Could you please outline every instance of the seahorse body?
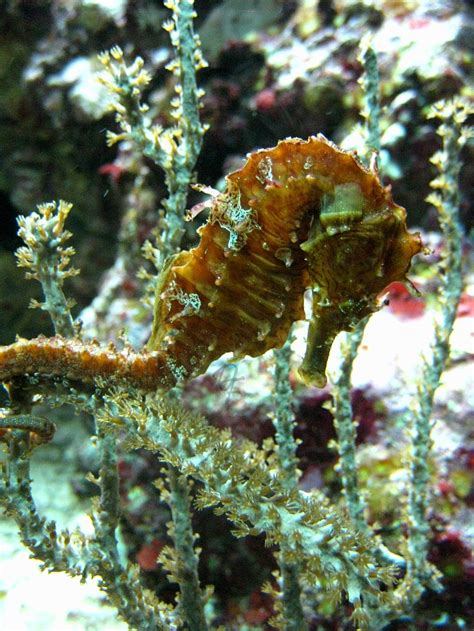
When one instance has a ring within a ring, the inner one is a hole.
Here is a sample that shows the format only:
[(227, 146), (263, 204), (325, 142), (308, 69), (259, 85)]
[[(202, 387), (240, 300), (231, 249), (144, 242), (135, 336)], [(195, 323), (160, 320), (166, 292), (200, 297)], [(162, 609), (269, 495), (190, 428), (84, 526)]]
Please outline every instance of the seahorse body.
[[(307, 382), (322, 386), (325, 382), (325, 365), (333, 339), (340, 330), (353, 328), (360, 319), (379, 308), (376, 297), (391, 281), (404, 279), (412, 258), (421, 248), (420, 237), (406, 232), (405, 210), (393, 203), (389, 189), (382, 187), (377, 173), (364, 167), (353, 154), (341, 150), (322, 136), (307, 139), (286, 139), (271, 149), (251, 153), (243, 168), (227, 176), (227, 190), (214, 200), (208, 223), (200, 230), (201, 240), (197, 248), (179, 254), (169, 263), (158, 286), (153, 333), (148, 344), (149, 349), (166, 349), (189, 376), (203, 372), (212, 361), (230, 350), (238, 357), (245, 355), (257, 356), (284, 343), (293, 322), (304, 318), (303, 295), (308, 286), (313, 288), (313, 311), (306, 355), (300, 373)], [(186, 304), (186, 297), (195, 296), (195, 310)]]
[(170, 259), (158, 278), (153, 330), (145, 353), (123, 353), (59, 338), (24, 341), (0, 349), (0, 380), (7, 380), (16, 374), (35, 372), (42, 374), (62, 374), (71, 378), (90, 379), (98, 375), (133, 383), (144, 389), (170, 389), (176, 382), (203, 373), (211, 362), (228, 351), (237, 357), (245, 355), (257, 356), (284, 343), (293, 322), (304, 318), (303, 298), (305, 289), (313, 289), (313, 313), (309, 329), (307, 350), (300, 373), (307, 382), (322, 386), (325, 382), (325, 366), (332, 341), (339, 331), (353, 328), (360, 319), (379, 308), (377, 297), (390, 282), (405, 279), (413, 255), (421, 250), (420, 236), (406, 232), (406, 211), (394, 203), (389, 190), (381, 185), (377, 172), (364, 167), (352, 153), (343, 151), (320, 135), (306, 140), (286, 138), (273, 148), (250, 153), (243, 167), (228, 176), (226, 190), (213, 199), (207, 224), (199, 229), (200, 241), (196, 248), (178, 254)]

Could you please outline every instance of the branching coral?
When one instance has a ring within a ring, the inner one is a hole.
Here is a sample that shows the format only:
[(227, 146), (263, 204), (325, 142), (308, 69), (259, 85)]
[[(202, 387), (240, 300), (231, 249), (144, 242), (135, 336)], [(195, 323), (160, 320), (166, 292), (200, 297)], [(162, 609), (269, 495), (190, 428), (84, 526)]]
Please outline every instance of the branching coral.
[(346, 527), (345, 519), (322, 499), (303, 495), (295, 489), (288, 491), (273, 473), (273, 457), (250, 442), (238, 447), (229, 434), (210, 427), (205, 420), (159, 402), (137, 396), (124, 400), (116, 390), (108, 398), (108, 404), (98, 418), (111, 428), (125, 426), (127, 430), (129, 448), (144, 446), (149, 450), (159, 452), (163, 458), (187, 474), (202, 481), (205, 486), (198, 496), (198, 506), (217, 506), (219, 512), (225, 512), (235, 525), (234, 531), (237, 536), (264, 533), (269, 543), (287, 544), (289, 557), (293, 560), (301, 559), (303, 579), (311, 584), (316, 580), (337, 598), (341, 589), (348, 590), (353, 602), (361, 599), (363, 593), (376, 593), (376, 578), (391, 582), (392, 568), (379, 568), (370, 553), (370, 543)]
[(65, 245), (72, 235), (69, 231), (65, 230), (65, 222), (73, 205), (60, 200), (59, 205), (54, 202), (38, 206), (38, 212), (34, 212), (26, 217), (21, 215), (18, 219), (19, 230), (18, 235), (24, 241), (25, 246), (18, 249), (17, 254), (18, 265), (27, 269), (26, 278), (38, 280), (41, 284), (45, 298), (45, 303), (35, 303), (31, 306), (42, 308), (47, 311), (52, 319), (57, 333), (67, 337), (73, 336), (75, 331), (70, 310), (74, 303), (63, 294), (62, 287), (65, 279), (79, 274), (79, 270), (69, 267), (70, 259), (74, 252), (74, 248)]
[[(459, 98), (449, 102), (439, 103), (432, 107), (428, 116), (442, 120), (437, 132), (442, 140), (442, 149), (433, 156), (432, 161), (436, 166), (439, 174), (431, 184), (436, 191), (427, 198), (437, 209), (442, 232), (445, 238), (445, 247), (440, 265), (441, 284), (436, 299), (436, 308), (433, 326), (434, 334), (429, 356), (423, 362), (417, 384), (416, 395), (410, 406), (409, 429), (412, 435), (411, 470), (411, 481), (408, 510), (409, 530), (409, 557), (408, 574), (413, 585), (428, 584), (435, 588), (440, 588), (436, 572), (426, 561), (428, 542), (428, 529), (426, 519), (429, 501), (429, 480), (428, 457), (431, 445), (431, 417), (434, 395), (449, 357), (449, 335), (452, 330), (462, 290), (462, 230), (459, 219), (459, 196), (457, 184), (461, 167), (460, 151), (472, 134), (473, 129), (463, 125), (474, 112), (473, 104)], [(412, 597), (416, 602), (417, 594), (412, 592)]]
[(116, 118), (121, 130), (119, 134), (108, 131), (107, 137), (109, 146), (124, 140), (131, 140), (137, 148), (164, 170), (169, 197), (161, 202), (166, 212), (161, 224), (157, 265), (159, 269), (167, 256), (176, 252), (180, 245), (183, 229), (183, 221), (189, 184), (193, 179), (193, 172), (206, 128), (201, 122), (199, 116), (200, 100), (204, 93), (197, 85), (195, 72), (207, 66), (201, 52), (199, 37), (194, 32), (192, 24), (195, 14), (192, 0), (176, 2), (169, 0), (163, 4), (172, 11), (172, 18), (162, 26), (169, 32), (176, 55), (166, 68), (176, 77), (175, 89), (176, 95), (171, 104), (171, 116), (177, 123), (166, 129), (159, 125), (153, 125), (147, 115), (149, 108), (142, 100), (144, 90), (151, 79), (140, 57), (130, 66), (125, 63), (122, 51), (117, 47), (101, 55), (100, 59), (105, 68), (99, 78), (114, 96), (111, 107), (116, 113)]

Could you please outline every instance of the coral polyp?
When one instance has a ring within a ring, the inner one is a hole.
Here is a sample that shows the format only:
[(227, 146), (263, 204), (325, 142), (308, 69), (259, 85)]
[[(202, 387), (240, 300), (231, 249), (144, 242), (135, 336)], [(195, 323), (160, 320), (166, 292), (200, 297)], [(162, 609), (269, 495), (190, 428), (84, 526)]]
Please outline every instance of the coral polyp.
[(196, 248), (181, 252), (169, 259), (158, 278), (153, 328), (146, 352), (141, 354), (124, 353), (60, 339), (23, 341), (0, 349), (0, 379), (5, 381), (16, 375), (30, 373), (61, 375), (74, 379), (92, 379), (99, 376), (118, 381), (127, 381), (147, 390), (170, 388), (178, 382), (203, 373), (211, 362), (227, 352), (233, 352), (237, 358), (245, 355), (258, 356), (270, 349), (283, 346), (293, 322), (304, 319), (303, 297), (307, 288), (313, 291), (313, 307), (306, 353), (300, 373), (305, 382), (321, 387), (325, 384), (325, 367), (331, 344), (339, 331), (352, 329), (363, 318), (379, 308), (378, 295), (393, 281), (405, 281), (412, 257), (422, 249), (420, 237), (407, 231), (405, 210), (393, 202), (390, 190), (382, 185), (375, 168), (366, 168), (353, 153), (342, 150), (319, 134), (306, 140), (291, 138), (279, 142), (276, 147), (250, 153), (243, 167), (227, 176), (226, 191), (212, 197), (208, 223), (198, 230), (200, 241)]

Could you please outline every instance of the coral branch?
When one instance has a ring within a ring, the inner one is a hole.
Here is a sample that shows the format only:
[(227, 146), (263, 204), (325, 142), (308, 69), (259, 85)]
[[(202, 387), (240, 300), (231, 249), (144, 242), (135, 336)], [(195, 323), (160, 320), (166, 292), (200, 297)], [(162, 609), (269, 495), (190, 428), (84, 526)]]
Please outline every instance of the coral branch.
[[(297, 441), (293, 434), (296, 425), (292, 405), (293, 394), (289, 379), (292, 335), (288, 339), (282, 348), (274, 351), (275, 366), (274, 371), (274, 388), (276, 400), (276, 408), (272, 419), (275, 429), (275, 437), (277, 448), (276, 453), (279, 470), (279, 478), (284, 488), (288, 491), (297, 490), (298, 475), (296, 451), (297, 447)], [(307, 627), (301, 602), (300, 571), (300, 563), (291, 560), (292, 555), (283, 541), (277, 558), (280, 571), (281, 595), (275, 594), (278, 599), (276, 604), (279, 615), (279, 623), (286, 624), (287, 631), (305, 631)]]
[(359, 81), (362, 87), (364, 95), (364, 106), (362, 114), (366, 122), (366, 134), (367, 150), (372, 151), (379, 152), (381, 148), (380, 119), (380, 85), (377, 58), (377, 55), (371, 44), (371, 36), (365, 36), (362, 41), (358, 58), (364, 67), (364, 72)]
[(361, 325), (358, 330), (351, 334), (345, 334), (339, 344), (340, 358), (339, 365), (331, 376), (333, 401), (334, 421), (338, 439), (337, 444), (339, 456), (338, 470), (341, 475), (344, 496), (349, 514), (356, 529), (368, 535), (370, 534), (367, 522), (365, 518), (365, 503), (359, 489), (358, 472), (356, 457), (356, 428), (353, 418), (350, 394), (352, 365), (361, 342), (364, 329)]
[(204, 484), (198, 499), (199, 507), (216, 506), (219, 513), (224, 512), (236, 526), (235, 533), (239, 536), (264, 533), (268, 544), (286, 545), (288, 561), (301, 563), (303, 580), (318, 584), (338, 598), (341, 590), (346, 591), (350, 600), (354, 604), (356, 617), (363, 614), (363, 595), (372, 594), (375, 598), (379, 594), (378, 581), (391, 582), (392, 568), (378, 566), (370, 551), (371, 544), (363, 535), (354, 532), (340, 513), (321, 498), (317, 498), (286, 490), (269, 463), (262, 461), (262, 455), (253, 443), (237, 445), (228, 434), (210, 426), (201, 418), (165, 404), (138, 396), (132, 396), (126, 399), (118, 392), (112, 392), (100, 414), (100, 420), (110, 426), (127, 429), (130, 448), (141, 447), (159, 453), (163, 459)]
[[(0, 416), (0, 435), (6, 430), (22, 430), (28, 432), (34, 436), (33, 440), (34, 444), (39, 444), (53, 440), (56, 429), (55, 424), (46, 418), (27, 414), (12, 414), (5, 416)], [(32, 439), (30, 435), (30, 444)]]
[[(152, 593), (142, 588), (138, 580), (137, 568), (129, 564), (122, 566), (117, 557), (116, 544), (110, 540), (114, 520), (104, 523), (104, 515), (101, 510), (94, 518), (95, 523), (100, 525), (97, 537), (85, 537), (81, 532), (58, 531), (54, 521), (47, 521), (39, 515), (31, 490), (29, 447), (23, 432), (18, 432), (9, 441), (10, 451), (8, 464), (0, 481), (0, 501), (6, 512), (14, 518), (19, 528), (22, 542), (31, 552), (33, 557), (42, 561), (42, 568), (51, 571), (63, 571), (73, 576), (99, 576), (101, 587), (124, 619), (131, 627), (151, 631), (176, 629), (172, 608), (158, 601)], [(104, 467), (109, 468), (110, 463), (107, 456), (103, 462), (101, 478), (101, 506), (108, 509), (106, 520), (114, 514), (110, 504), (116, 503), (110, 494), (111, 486), (108, 480), (113, 473), (113, 468), (105, 472)], [(103, 450), (109, 451), (110, 442), (116, 439), (111, 436), (103, 446)]]
[(73, 234), (63, 228), (72, 205), (61, 200), (58, 204), (54, 202), (38, 205), (38, 212), (34, 212), (27, 216), (18, 216), (19, 229), (18, 234), (26, 245), (18, 249), (16, 254), (19, 266), (29, 270), (26, 274), (26, 278), (34, 278), (41, 283), (45, 299), (44, 303), (33, 302), (31, 306), (40, 308), (49, 312), (57, 334), (69, 337), (74, 336), (74, 325), (70, 310), (74, 303), (66, 298), (62, 290), (62, 286), (65, 279), (76, 275), (80, 272), (72, 267), (68, 267), (71, 257), (74, 253), (74, 248), (64, 246)]
[(190, 485), (187, 479), (174, 466), (169, 466), (167, 472), (169, 490), (162, 484), (156, 483), (161, 492), (161, 496), (170, 506), (173, 521), (168, 524), (168, 533), (174, 542), (174, 549), (167, 547), (160, 553), (160, 561), (168, 573), (170, 580), (179, 584), (179, 594), (177, 610), (181, 618), (187, 625), (191, 631), (207, 631), (208, 627), (204, 611), (204, 602), (205, 598), (200, 588), (198, 572), (199, 550), (195, 548), (195, 541), (197, 537), (193, 532), (191, 517)]
[(409, 532), (408, 547), (409, 557), (407, 582), (410, 586), (412, 603), (416, 601), (418, 595), (427, 587), (439, 589), (440, 585), (433, 567), (427, 561), (429, 525), (426, 519), (429, 499), (429, 458), (431, 446), (431, 414), (434, 396), (449, 357), (449, 339), (454, 323), (462, 289), (462, 230), (459, 218), (459, 195), (458, 180), (461, 167), (460, 150), (472, 133), (470, 129), (463, 126), (468, 116), (474, 112), (473, 105), (459, 98), (451, 101), (435, 104), (430, 113), (431, 117), (441, 119), (442, 123), (438, 130), (444, 147), (431, 160), (437, 167), (440, 175), (430, 184), (438, 192), (430, 195), (428, 199), (436, 207), (445, 241), (445, 246), (440, 267), (440, 283), (434, 320), (434, 336), (430, 355), (424, 362), (417, 382), (416, 395), (411, 404), (408, 422), (411, 435), (411, 466), (408, 510), (409, 516)]
[(169, 0), (164, 5), (172, 11), (172, 17), (163, 26), (169, 33), (176, 56), (166, 67), (176, 78), (175, 90), (176, 95), (172, 102), (171, 116), (177, 123), (165, 130), (159, 125), (153, 125), (149, 115), (149, 106), (142, 102), (144, 90), (151, 79), (144, 67), (144, 61), (139, 57), (129, 67), (125, 62), (122, 50), (117, 46), (99, 57), (106, 70), (98, 77), (113, 96), (112, 108), (116, 113), (116, 118), (120, 128), (120, 134), (108, 132), (108, 144), (112, 145), (123, 140), (129, 140), (146, 156), (152, 159), (164, 170), (169, 196), (162, 201), (165, 213), (160, 225), (159, 248), (156, 253), (156, 265), (160, 270), (165, 259), (179, 249), (184, 229), (183, 224), (189, 184), (193, 179), (193, 170), (202, 145), (202, 139), (207, 127), (201, 123), (199, 116), (200, 101), (204, 93), (197, 85), (195, 72), (207, 66), (201, 52), (199, 37), (194, 33), (193, 24), (194, 17), (193, 0), (181, 0), (177, 2)]

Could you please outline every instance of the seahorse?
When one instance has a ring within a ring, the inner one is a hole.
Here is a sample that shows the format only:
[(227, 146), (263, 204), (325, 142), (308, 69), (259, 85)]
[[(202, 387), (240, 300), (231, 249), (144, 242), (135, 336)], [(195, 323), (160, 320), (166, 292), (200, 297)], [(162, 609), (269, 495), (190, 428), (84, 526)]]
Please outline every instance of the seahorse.
[(198, 230), (200, 241), (196, 248), (178, 253), (167, 261), (157, 281), (153, 329), (145, 351), (138, 353), (57, 337), (20, 340), (9, 346), (0, 347), (0, 380), (6, 381), (23, 374), (58, 375), (76, 380), (90, 381), (99, 376), (114, 382), (127, 382), (145, 390), (167, 390), (182, 381), (204, 373), (212, 361), (230, 351), (237, 359), (245, 355), (258, 356), (284, 343), (294, 322), (305, 318), (304, 295), (309, 288), (312, 292), (312, 309), (305, 355), (299, 372), (305, 382), (322, 388), (326, 384), (325, 368), (331, 346), (336, 335), (343, 330), (352, 330), (361, 319), (380, 308), (380, 294), (393, 281), (406, 282), (412, 257), (422, 250), (420, 235), (407, 232), (405, 209), (394, 203), (390, 189), (382, 185), (376, 167), (365, 167), (353, 152), (344, 151), (320, 134), (307, 139), (287, 138), (274, 147), (250, 153), (243, 167), (227, 176), (225, 192), (215, 194), (207, 204), (210, 208), (208, 222)]

